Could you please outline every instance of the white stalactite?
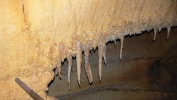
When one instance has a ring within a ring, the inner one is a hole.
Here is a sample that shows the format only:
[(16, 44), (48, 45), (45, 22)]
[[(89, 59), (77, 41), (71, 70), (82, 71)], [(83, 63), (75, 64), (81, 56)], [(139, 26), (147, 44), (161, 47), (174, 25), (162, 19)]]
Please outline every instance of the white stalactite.
[(106, 65), (106, 43), (103, 47), (103, 58)]
[(58, 70), (58, 74), (61, 79), (61, 62), (59, 61), (57, 65)]
[(116, 40), (115, 38), (114, 43), (116, 46)]
[(78, 82), (80, 86), (80, 81), (81, 69), (82, 55), (81, 45), (79, 41), (77, 41), (76, 45), (76, 49), (77, 53), (76, 54), (77, 66), (77, 70)]
[(85, 53), (85, 67), (86, 73), (90, 83), (94, 82), (93, 81), (91, 69), (89, 62), (89, 54), (90, 50), (88, 49), (86, 49), (84, 53)]
[(55, 70), (55, 74), (57, 77), (58, 73), (58, 67), (56, 67)]
[(68, 79), (69, 91), (70, 89), (70, 81), (71, 77), (69, 76), (71, 76), (71, 72), (72, 62), (72, 56), (68, 56), (70, 57), (67, 57), (68, 63)]
[(101, 44), (99, 47), (98, 45), (98, 55), (99, 59), (98, 63), (99, 71), (99, 78), (101, 82), (102, 72), (102, 62), (103, 52), (103, 48)]
[(120, 39), (121, 44), (120, 51), (120, 61), (122, 58), (122, 53), (123, 47), (124, 37), (123, 35)]
[(162, 29), (162, 28), (160, 26), (158, 29), (160, 33)]
[(167, 40), (169, 38), (169, 34), (170, 34), (171, 27), (168, 27), (167, 30)]
[(155, 41), (157, 33), (157, 29), (154, 29), (154, 36), (153, 40)]

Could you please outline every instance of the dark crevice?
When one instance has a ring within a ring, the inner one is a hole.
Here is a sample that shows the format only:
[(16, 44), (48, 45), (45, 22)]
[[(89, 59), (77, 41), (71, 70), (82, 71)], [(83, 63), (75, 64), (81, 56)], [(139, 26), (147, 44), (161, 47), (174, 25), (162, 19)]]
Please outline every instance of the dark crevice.
[(24, 0), (21, 0), (22, 4), (22, 8), (24, 16), (24, 20), (26, 24), (25, 12)]
[(22, 8), (24, 19), (23, 17), (26, 27), (22, 30), (26, 31), (24, 30), (29, 30), (30, 25), (27, 21), (26, 15), (26, 11), (25, 7), (24, 0), (21, 0), (22, 4)]

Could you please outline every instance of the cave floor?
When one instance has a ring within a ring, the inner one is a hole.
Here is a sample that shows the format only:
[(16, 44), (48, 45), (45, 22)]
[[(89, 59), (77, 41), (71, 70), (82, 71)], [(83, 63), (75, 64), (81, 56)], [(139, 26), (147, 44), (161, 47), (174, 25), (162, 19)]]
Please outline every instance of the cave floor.
[(106, 100), (110, 99), (115, 100), (119, 99), (122, 100), (176, 100), (177, 98), (177, 28), (173, 28), (171, 31), (169, 41), (166, 40), (166, 29), (163, 30), (158, 34), (155, 42), (152, 41), (153, 37), (153, 32), (144, 32), (143, 34), (135, 36), (127, 36), (124, 41), (123, 55), (121, 62), (119, 59), (120, 43), (118, 39), (115, 45), (114, 42), (109, 42), (107, 45), (107, 64), (103, 64), (102, 77), (101, 83), (99, 80), (98, 75), (98, 59), (97, 54), (98, 56), (97, 50), (91, 52), (90, 57), (90, 63), (93, 76), (93, 84), (90, 85), (86, 76), (84, 67), (84, 63), (82, 64), (81, 85), (80, 87), (77, 82), (76, 67), (76, 62), (73, 58), (73, 65), (71, 75), (71, 90), (68, 89), (67, 74), (67, 67), (68, 65), (66, 60), (62, 66), (62, 80), (57, 75), (49, 86), (48, 94), (57, 98), (61, 100), (65, 99), (74, 100)]

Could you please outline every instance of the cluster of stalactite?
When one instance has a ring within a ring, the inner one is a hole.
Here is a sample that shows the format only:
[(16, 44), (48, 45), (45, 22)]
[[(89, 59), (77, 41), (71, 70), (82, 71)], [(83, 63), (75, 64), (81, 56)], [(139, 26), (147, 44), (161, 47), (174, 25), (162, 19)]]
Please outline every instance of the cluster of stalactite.
[[(158, 29), (154, 29), (154, 35), (153, 40), (155, 41), (158, 31), (160, 32), (162, 29), (160, 28)], [(167, 27), (167, 40), (169, 38), (169, 34), (170, 34), (171, 27)]]
[[(89, 57), (90, 51), (92, 48), (89, 48), (89, 47), (82, 44), (81, 42), (77, 41), (76, 40), (75, 46), (76, 50), (76, 54), (75, 57), (76, 55), (77, 69), (77, 76), (78, 84), (81, 85), (81, 78), (80, 80), (81, 74), (82, 58), (82, 52), (84, 51), (85, 70), (90, 84), (93, 82), (92, 73), (89, 61)], [(99, 79), (101, 82), (102, 74), (102, 69), (103, 59), (105, 64), (106, 64), (106, 42), (102, 43), (104, 42), (100, 40), (100, 43), (98, 43), (98, 59)], [(70, 88), (70, 80), (71, 76), (72, 60), (72, 55), (68, 55), (70, 56), (66, 57), (68, 62), (68, 80), (69, 90)], [(59, 61), (55, 70), (55, 75), (58, 75), (61, 79), (61, 62), (63, 61)], [(123, 35), (119, 37), (120, 41), (120, 61), (122, 58), (122, 54), (124, 38), (125, 36)], [(154, 29), (154, 34), (153, 41), (155, 41), (157, 33), (161, 31), (162, 29), (160, 28), (158, 29)], [(170, 34), (171, 27), (167, 27), (167, 39), (169, 38), (169, 34)], [(60, 51), (62, 51), (62, 45), (60, 48)], [(114, 41), (114, 43), (116, 43), (116, 39), (112, 41)]]

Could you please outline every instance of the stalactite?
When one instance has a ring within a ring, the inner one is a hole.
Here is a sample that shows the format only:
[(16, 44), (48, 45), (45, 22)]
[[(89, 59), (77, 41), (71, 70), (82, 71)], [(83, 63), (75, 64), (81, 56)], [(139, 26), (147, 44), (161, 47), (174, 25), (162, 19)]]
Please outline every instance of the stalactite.
[(57, 65), (58, 73), (59, 77), (61, 78), (61, 62), (59, 61)]
[(169, 34), (170, 34), (171, 27), (168, 27), (167, 30), (167, 40), (169, 38)]
[(153, 40), (155, 41), (157, 33), (157, 29), (154, 29), (154, 36)]
[(122, 52), (124, 39), (124, 37), (123, 35), (120, 39), (121, 44), (120, 51), (120, 61), (122, 58)]
[(85, 67), (86, 73), (90, 83), (94, 82), (93, 81), (91, 69), (89, 62), (89, 55), (90, 49), (86, 48), (88, 49), (85, 49)]
[(68, 63), (68, 79), (69, 91), (70, 89), (70, 81), (71, 77), (70, 79), (71, 73), (72, 61), (72, 56), (68, 56), (70, 57), (67, 57)]
[(103, 58), (106, 65), (106, 43), (103, 47)]
[(116, 46), (116, 40), (115, 38), (114, 43)]
[(104, 46), (100, 45), (98, 47), (98, 55), (99, 59), (98, 63), (99, 71), (99, 78), (101, 82), (102, 72), (102, 63), (103, 51), (103, 47)]
[(76, 44), (76, 48), (77, 54), (76, 52), (77, 65), (77, 70), (78, 82), (80, 86), (80, 81), (81, 69), (82, 55), (81, 45), (79, 41), (77, 41)]
[(160, 33), (162, 29), (162, 28), (160, 26), (158, 29)]
[(55, 70), (55, 75), (58, 75), (58, 67), (56, 67)]

